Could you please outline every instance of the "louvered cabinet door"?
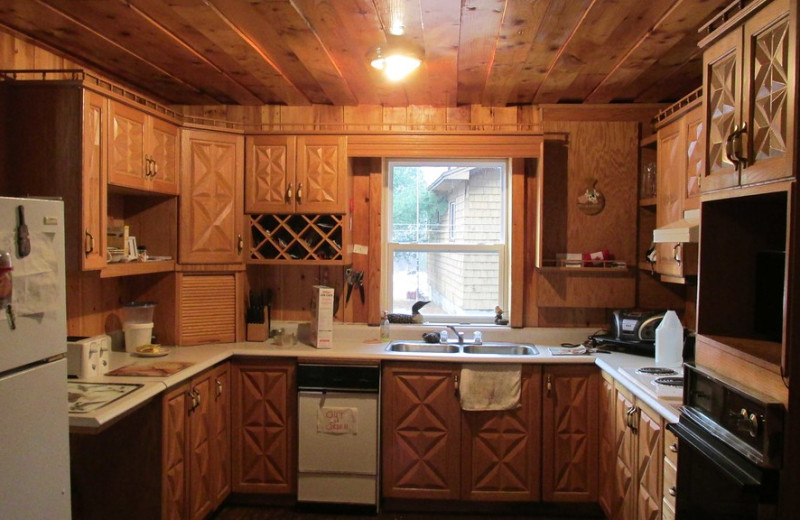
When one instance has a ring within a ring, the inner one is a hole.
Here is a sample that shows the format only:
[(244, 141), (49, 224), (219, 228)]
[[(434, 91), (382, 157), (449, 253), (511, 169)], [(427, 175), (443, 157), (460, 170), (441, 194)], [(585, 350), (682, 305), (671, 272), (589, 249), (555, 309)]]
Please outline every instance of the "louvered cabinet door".
[(546, 366), (543, 373), (542, 497), (544, 501), (569, 502), (596, 502), (598, 497), (598, 395), (600, 386), (598, 369), (593, 365)]
[(467, 500), (490, 501), (537, 501), (540, 497), (541, 389), (541, 367), (533, 365), (523, 365), (521, 396), (521, 407), (513, 410), (501, 411), (462, 412), (467, 428), (462, 432), (463, 460), (462, 468), (463, 476), (462, 498)]
[(236, 341), (237, 333), (236, 273), (207, 274), (183, 273), (179, 276), (178, 321), (178, 345), (190, 345), (206, 343), (223, 343)]
[(312, 136), (297, 136), (297, 158), (295, 212), (300, 213), (347, 213), (348, 198), (347, 189), (347, 153), (346, 136)]
[(216, 264), (241, 263), (243, 247), (243, 195), (242, 190), (243, 140), (241, 136), (206, 131), (188, 130), (183, 133), (181, 158), (182, 166), (180, 180), (181, 187), (180, 208), (179, 259), (181, 263)]
[(385, 363), (382, 372), (382, 496), (388, 498), (427, 499), (455, 500), (460, 498), (461, 452), (461, 410), (456, 394), (455, 380), (459, 373), (457, 365), (433, 363)]
[(236, 360), (231, 365), (232, 391), (231, 417), (232, 441), (232, 469), (231, 490), (236, 493), (289, 495), (296, 492), (296, 393), (295, 362), (291, 360), (262, 358), (254, 361)]
[(189, 385), (185, 384), (169, 391), (162, 399), (162, 421), (163, 425), (162, 436), (162, 520), (178, 520), (185, 519), (188, 501), (186, 486), (186, 481), (189, 469), (186, 454), (188, 434), (188, 397)]

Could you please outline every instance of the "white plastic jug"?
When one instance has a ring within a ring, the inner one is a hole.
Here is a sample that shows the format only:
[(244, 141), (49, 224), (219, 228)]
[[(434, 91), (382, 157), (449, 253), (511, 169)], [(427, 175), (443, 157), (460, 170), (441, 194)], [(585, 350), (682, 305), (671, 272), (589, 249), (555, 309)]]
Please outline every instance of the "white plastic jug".
[(684, 329), (675, 311), (670, 310), (666, 312), (664, 317), (656, 329), (655, 334), (655, 364), (662, 366), (677, 366), (683, 363), (683, 343)]

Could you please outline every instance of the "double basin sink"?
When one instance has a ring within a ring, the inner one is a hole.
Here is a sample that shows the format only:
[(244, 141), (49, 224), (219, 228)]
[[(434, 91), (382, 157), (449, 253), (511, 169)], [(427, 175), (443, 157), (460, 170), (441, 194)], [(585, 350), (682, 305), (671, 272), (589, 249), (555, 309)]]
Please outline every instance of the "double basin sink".
[(428, 343), (420, 341), (394, 341), (387, 346), (386, 350), (390, 352), (403, 353), (463, 354), (474, 354), (509, 356), (533, 356), (539, 353), (535, 346), (523, 344), (504, 342), (485, 342), (481, 344), (435, 343)]

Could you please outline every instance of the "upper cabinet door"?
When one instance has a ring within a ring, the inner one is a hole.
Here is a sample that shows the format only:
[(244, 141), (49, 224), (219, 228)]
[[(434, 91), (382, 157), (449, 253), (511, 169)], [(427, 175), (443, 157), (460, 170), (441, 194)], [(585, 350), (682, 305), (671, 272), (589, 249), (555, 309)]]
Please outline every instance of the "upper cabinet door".
[(295, 136), (251, 136), (246, 138), (245, 212), (250, 213), (289, 213), (294, 211), (295, 170)]
[(144, 155), (145, 129), (145, 113), (115, 101), (110, 101), (110, 108), (109, 176), (107, 181), (111, 184), (143, 190), (147, 189), (147, 179), (144, 174), (145, 170)]
[(83, 245), (82, 268), (86, 270), (102, 269), (106, 264), (106, 206), (107, 202), (106, 187), (107, 160), (106, 141), (106, 127), (108, 115), (108, 102), (105, 97), (84, 89), (83, 118), (82, 191), (81, 206), (83, 232)]
[(243, 140), (242, 136), (207, 131), (187, 130), (183, 132), (182, 147), (182, 162), (180, 214), (181, 230), (179, 239), (181, 263), (237, 263), (242, 261), (243, 240), (242, 231), (243, 209), (243, 198), (241, 182), (243, 163)]
[(707, 123), (706, 134), (706, 151), (705, 174), (701, 184), (702, 191), (707, 191), (736, 186), (739, 182), (738, 169), (725, 149), (731, 144), (733, 133), (738, 130), (741, 119), (741, 68), (742, 64), (741, 35), (737, 30), (710, 46), (703, 56), (704, 68), (703, 94), (704, 98), (704, 111)]
[(179, 193), (178, 177), (179, 157), (178, 137), (179, 133), (178, 126), (151, 116), (135, 108), (115, 101), (110, 101), (111, 137), (109, 147), (109, 184), (136, 189), (174, 195)]
[(295, 211), (299, 213), (343, 213), (347, 211), (348, 198), (346, 192), (347, 182), (347, 153), (346, 136), (310, 136), (297, 137), (297, 180), (295, 200), (296, 204)]
[(776, 0), (756, 14), (744, 25), (744, 65), (743, 88), (745, 100), (742, 118), (747, 123), (746, 142), (746, 160), (741, 176), (741, 184), (747, 184), (792, 176), (793, 124), (795, 100), (796, 64), (796, 50), (792, 44), (788, 0)]
[(149, 189), (161, 193), (178, 195), (179, 191), (179, 127), (158, 118), (150, 118), (147, 126), (145, 154), (145, 176), (149, 179), (150, 185)]

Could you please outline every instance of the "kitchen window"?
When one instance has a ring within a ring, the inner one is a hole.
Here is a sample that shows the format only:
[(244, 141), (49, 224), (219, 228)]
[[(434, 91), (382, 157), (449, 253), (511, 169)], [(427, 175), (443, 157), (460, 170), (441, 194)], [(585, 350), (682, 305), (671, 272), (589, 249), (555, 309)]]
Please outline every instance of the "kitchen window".
[(509, 264), (508, 247), (509, 169), (507, 161), (491, 160), (413, 160), (393, 159), (387, 161), (386, 207), (383, 225), (386, 253), (384, 257), (385, 289), (383, 296), (384, 308), (394, 313), (410, 314), (412, 305), (418, 301), (430, 301), (421, 311), (428, 322), (492, 323), (495, 317), (495, 307), (499, 306), (508, 311), (508, 280)]

